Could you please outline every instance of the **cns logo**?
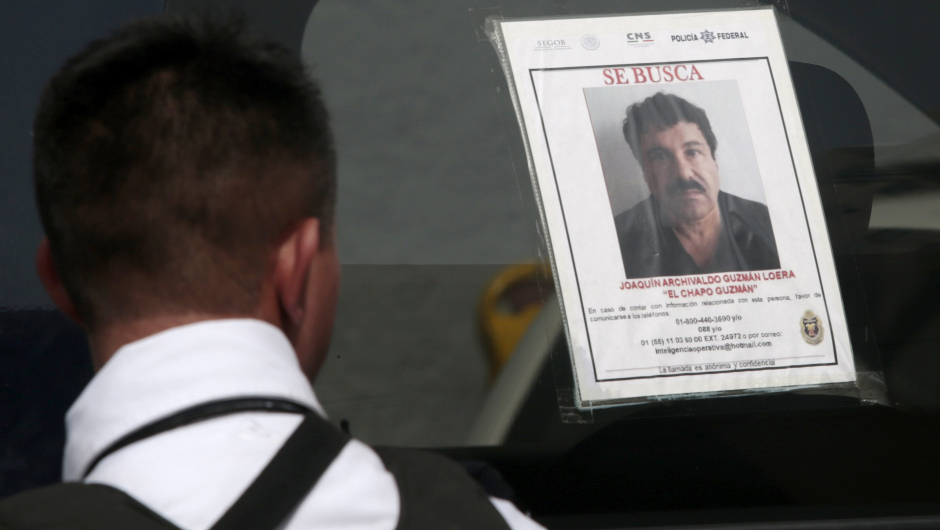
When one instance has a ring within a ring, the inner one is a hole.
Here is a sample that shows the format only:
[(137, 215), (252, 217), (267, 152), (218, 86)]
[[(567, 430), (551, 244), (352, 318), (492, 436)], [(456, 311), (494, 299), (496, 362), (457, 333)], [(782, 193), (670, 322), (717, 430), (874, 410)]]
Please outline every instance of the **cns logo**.
[(571, 49), (570, 43), (565, 39), (543, 39), (536, 42), (536, 51), (541, 51), (562, 50)]
[(650, 32), (631, 32), (626, 34), (627, 42), (628, 46), (638, 46), (640, 47), (649, 46), (655, 43), (655, 41)]

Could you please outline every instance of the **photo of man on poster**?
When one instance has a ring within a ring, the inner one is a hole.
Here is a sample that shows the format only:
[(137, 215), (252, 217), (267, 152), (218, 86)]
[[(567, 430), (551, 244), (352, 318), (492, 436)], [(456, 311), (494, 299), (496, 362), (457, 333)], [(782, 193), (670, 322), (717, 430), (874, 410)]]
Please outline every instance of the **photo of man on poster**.
[(763, 204), (722, 191), (719, 167), (715, 157), (718, 141), (704, 110), (679, 96), (660, 92), (629, 106), (623, 124), (623, 137), (642, 169), (643, 178), (650, 193), (649, 197), (614, 217), (627, 278), (639, 278), (775, 269), (780, 266), (776, 245), (767, 207)]

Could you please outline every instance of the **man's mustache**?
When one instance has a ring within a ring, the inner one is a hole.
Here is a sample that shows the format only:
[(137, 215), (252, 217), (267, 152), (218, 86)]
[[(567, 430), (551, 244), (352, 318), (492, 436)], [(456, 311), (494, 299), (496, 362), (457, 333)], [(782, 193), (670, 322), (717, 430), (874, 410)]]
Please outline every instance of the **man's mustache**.
[(672, 195), (680, 194), (690, 190), (696, 190), (704, 193), (705, 189), (701, 184), (694, 180), (676, 179), (668, 185), (666, 190), (667, 194)]

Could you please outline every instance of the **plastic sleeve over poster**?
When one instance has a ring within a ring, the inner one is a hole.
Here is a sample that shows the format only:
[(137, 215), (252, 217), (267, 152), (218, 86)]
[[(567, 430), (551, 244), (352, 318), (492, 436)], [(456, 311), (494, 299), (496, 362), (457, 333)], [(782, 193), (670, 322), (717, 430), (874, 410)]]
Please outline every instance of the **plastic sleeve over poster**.
[(494, 21), (492, 35), (507, 75), (524, 138), (558, 288), (576, 383), (575, 402), (581, 408), (693, 395), (774, 390), (852, 383), (856, 378), (852, 350), (818, 189), (773, 9), (736, 11)]

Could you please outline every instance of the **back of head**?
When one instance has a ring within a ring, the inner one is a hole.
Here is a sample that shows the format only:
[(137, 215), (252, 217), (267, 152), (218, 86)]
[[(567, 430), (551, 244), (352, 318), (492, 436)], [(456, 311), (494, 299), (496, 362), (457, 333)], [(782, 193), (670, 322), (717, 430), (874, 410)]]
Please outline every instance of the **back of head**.
[(710, 148), (713, 158), (717, 147), (717, 140), (711, 128), (710, 123), (704, 110), (676, 95), (659, 92), (638, 103), (633, 104), (628, 107), (623, 125), (623, 134), (635, 157), (642, 164), (642, 156), (640, 145), (642, 136), (651, 131), (663, 131), (680, 122), (694, 123), (698, 126)]
[(297, 58), (281, 45), (249, 37), (239, 24), (166, 17), (129, 24), (107, 39), (93, 43), (66, 64), (44, 90), (34, 129), (34, 176), (39, 209), (57, 269), (79, 313), (89, 328), (156, 315), (197, 312), (231, 316), (249, 314), (255, 309), (273, 249), (287, 231), (304, 217), (319, 217), (324, 237), (331, 235), (335, 188), (335, 155), (326, 112), (317, 88)]

